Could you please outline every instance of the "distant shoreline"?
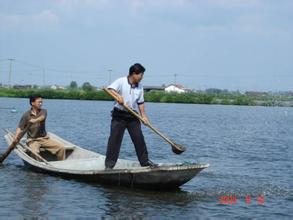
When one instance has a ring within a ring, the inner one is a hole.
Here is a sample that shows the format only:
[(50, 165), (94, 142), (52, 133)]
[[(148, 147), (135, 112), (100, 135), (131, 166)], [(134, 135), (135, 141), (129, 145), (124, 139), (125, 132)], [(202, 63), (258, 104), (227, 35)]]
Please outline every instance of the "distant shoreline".
[[(236, 92), (228, 92), (220, 94), (216, 93), (195, 92), (185, 93), (169, 93), (162, 91), (150, 91), (145, 93), (145, 102), (164, 103), (175, 103), (198, 104), (207, 104), (230, 105), (259, 106), (270, 106), (289, 107), (293, 107), (293, 95), (253, 94), (243, 94)], [(0, 97), (26, 98), (33, 94), (39, 94), (48, 99), (57, 99), (80, 100), (100, 100), (109, 101), (114, 99), (109, 96), (102, 90), (92, 91), (85, 91), (81, 89), (56, 89), (58, 90), (50, 89), (18, 89), (0, 88)]]

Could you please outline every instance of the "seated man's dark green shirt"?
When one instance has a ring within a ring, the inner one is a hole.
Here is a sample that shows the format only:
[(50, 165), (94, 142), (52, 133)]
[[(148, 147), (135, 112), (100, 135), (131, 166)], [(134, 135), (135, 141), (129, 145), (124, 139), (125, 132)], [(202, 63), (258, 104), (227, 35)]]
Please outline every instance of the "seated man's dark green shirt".
[(47, 133), (45, 127), (45, 123), (47, 115), (47, 111), (46, 109), (42, 109), (36, 114), (35, 114), (32, 110), (32, 109), (23, 114), (18, 126), (21, 130), (23, 130), (28, 126), (30, 118), (31, 119), (35, 119), (41, 117), (39, 116), (44, 116), (45, 119), (43, 121), (34, 123), (30, 125), (27, 131), (27, 138), (29, 139), (33, 139), (47, 136)]

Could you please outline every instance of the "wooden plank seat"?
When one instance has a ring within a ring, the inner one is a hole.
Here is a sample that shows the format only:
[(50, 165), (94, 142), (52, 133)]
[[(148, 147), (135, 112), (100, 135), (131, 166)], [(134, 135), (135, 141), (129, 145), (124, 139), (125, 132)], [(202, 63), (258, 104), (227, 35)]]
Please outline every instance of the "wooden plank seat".
[[(57, 156), (52, 154), (44, 148), (42, 148), (41, 146), (39, 155), (45, 159), (45, 160), (50, 161), (58, 161)], [(66, 145), (62, 146), (65, 148), (65, 159), (69, 157), (69, 156), (75, 149), (75, 147), (73, 146)], [(34, 156), (28, 151), (30, 150), (25, 150), (27, 154), (28, 154), (32, 157)]]
[[(66, 146), (62, 146), (64, 147), (66, 151), (72, 151), (76, 148), (74, 146), (64, 145)], [(46, 149), (41, 147), (40, 149), (41, 153), (42, 151), (46, 151)]]

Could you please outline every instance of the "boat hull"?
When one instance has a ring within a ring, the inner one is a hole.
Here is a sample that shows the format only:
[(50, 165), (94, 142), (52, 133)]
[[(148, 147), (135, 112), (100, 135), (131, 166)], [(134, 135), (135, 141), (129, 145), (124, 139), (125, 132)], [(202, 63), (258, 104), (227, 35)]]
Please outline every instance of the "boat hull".
[[(22, 140), (20, 144), (18, 144), (14, 151), (23, 161), (28, 168), (36, 172), (57, 176), (68, 179), (75, 179), (80, 181), (111, 186), (124, 186), (133, 188), (154, 189), (165, 189), (163, 190), (175, 189), (194, 178), (199, 172), (208, 167), (208, 164), (185, 163), (173, 164), (162, 163), (157, 167), (141, 167), (137, 161), (119, 159), (113, 170), (106, 170), (104, 164), (105, 156), (95, 152), (84, 149), (69, 142), (61, 138), (54, 134), (50, 133), (50, 138), (61, 143), (66, 149), (67, 155), (65, 160), (59, 161), (46, 151), (39, 153), (46, 161), (41, 162), (33, 158), (30, 154), (29, 150), (25, 144), (25, 140)], [(13, 134), (9, 130), (5, 136), (5, 139), (9, 145), (13, 139)]]
[(23, 161), (26, 167), (35, 172), (43, 173), (48, 174), (54, 176), (58, 176), (67, 179), (73, 179), (84, 182), (109, 186), (121, 186), (135, 188), (161, 190), (175, 189), (178, 188), (185, 183), (189, 181), (205, 168), (200, 168), (189, 170), (177, 170), (179, 171), (162, 170), (159, 168), (154, 168), (149, 172), (134, 172), (136, 173), (128, 172), (107, 172), (103, 173), (83, 174), (63, 172), (45, 169), (30, 164), (24, 160)]

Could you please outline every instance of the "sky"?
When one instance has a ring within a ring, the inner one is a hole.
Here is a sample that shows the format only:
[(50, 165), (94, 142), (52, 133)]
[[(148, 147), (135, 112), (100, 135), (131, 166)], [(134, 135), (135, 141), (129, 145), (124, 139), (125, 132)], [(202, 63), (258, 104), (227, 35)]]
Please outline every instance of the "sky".
[(69, 85), (71, 81), (75, 81), (80, 85), (85, 82), (100, 87), (108, 84), (117, 78), (128, 74), (129, 67), (136, 62), (141, 63), (146, 69), (143, 81), (143, 86), (157, 86), (177, 83), (191, 89), (200, 90), (211, 88), (246, 91), (293, 91), (293, 0), (287, 0), (40, 0), (0, 0), (0, 83), (7, 84)]

